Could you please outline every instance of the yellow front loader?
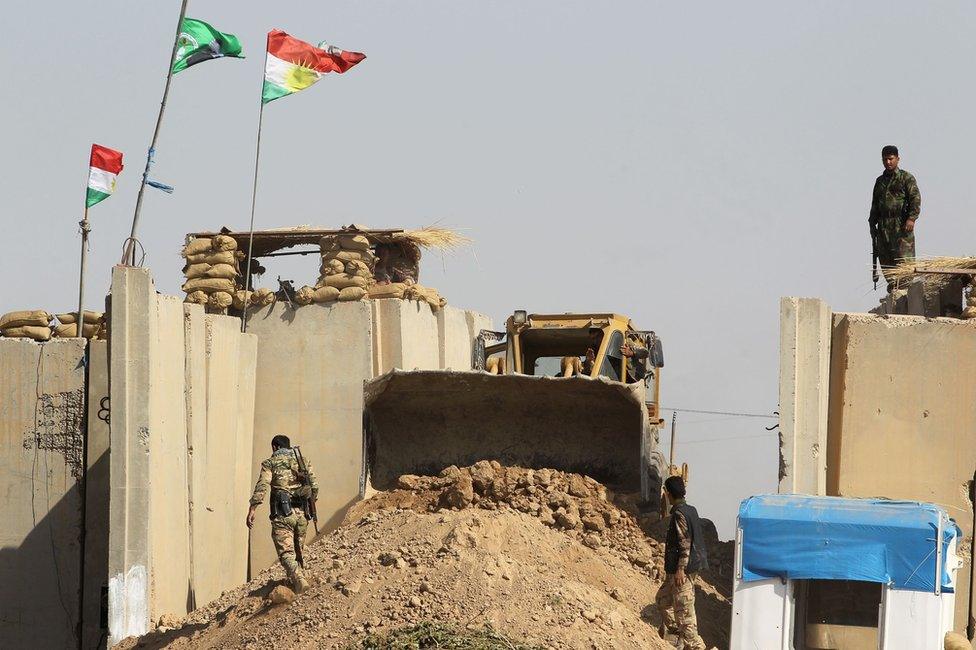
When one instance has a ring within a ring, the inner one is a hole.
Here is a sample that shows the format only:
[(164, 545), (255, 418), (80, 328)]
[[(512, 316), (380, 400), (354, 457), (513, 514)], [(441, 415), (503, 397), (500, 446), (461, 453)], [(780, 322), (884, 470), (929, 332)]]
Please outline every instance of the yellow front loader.
[(474, 371), (392, 371), (365, 384), (363, 491), (390, 488), (401, 474), (435, 474), (448, 465), (468, 465), (483, 459), (532, 468), (549, 468), (586, 474), (619, 491), (640, 492), (644, 506), (655, 509), (660, 506), (661, 486), (669, 468), (658, 448), (660, 375), (664, 364), (662, 344), (654, 332), (637, 330), (627, 317), (610, 313), (562, 314), (530, 314), (518, 310), (507, 320), (505, 332), (480, 332), (473, 350)]

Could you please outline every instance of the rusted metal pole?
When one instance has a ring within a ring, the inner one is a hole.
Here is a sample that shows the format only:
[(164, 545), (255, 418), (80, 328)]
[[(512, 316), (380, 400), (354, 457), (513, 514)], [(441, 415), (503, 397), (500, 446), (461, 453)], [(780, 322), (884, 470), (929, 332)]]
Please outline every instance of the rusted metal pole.
[(81, 229), (81, 247), (80, 270), (79, 292), (78, 313), (76, 324), (78, 337), (83, 337), (84, 315), (84, 289), (86, 269), (86, 262), (88, 243), (88, 236), (91, 229), (88, 217), (88, 209), (86, 204), (83, 220), (78, 223)]

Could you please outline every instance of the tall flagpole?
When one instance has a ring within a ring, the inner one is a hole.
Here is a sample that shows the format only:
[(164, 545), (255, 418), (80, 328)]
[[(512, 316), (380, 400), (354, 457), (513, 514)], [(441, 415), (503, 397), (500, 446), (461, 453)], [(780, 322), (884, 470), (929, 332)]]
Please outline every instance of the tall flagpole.
[(254, 175), (252, 191), (252, 200), (249, 229), (248, 249), (244, 271), (245, 277), (245, 285), (241, 331), (246, 332), (247, 321), (251, 287), (251, 264), (253, 248), (254, 224), (260, 153), (261, 136), (263, 123), (263, 111), (265, 103), (263, 99), (264, 76), (267, 68), (267, 59), (268, 53), (266, 48), (265, 66), (262, 72), (262, 85), (261, 102), (259, 112), (259, 121), (257, 133)]
[(82, 242), (81, 247), (80, 270), (78, 313), (76, 322), (77, 326), (77, 337), (83, 337), (84, 317), (84, 310), (83, 306), (86, 265), (86, 258), (88, 243), (88, 236), (91, 230), (88, 218), (87, 196), (83, 219), (79, 224), (81, 231), (81, 238)]
[(168, 70), (163, 94), (151, 144), (147, 153), (147, 158), (137, 198), (131, 230), (121, 262), (124, 265), (135, 265), (135, 238), (143, 197), (159, 134), (164, 111), (173, 74), (172, 69), (178, 47), (179, 37), (182, 30), (182, 24), (185, 16), (188, 0), (182, 0), (180, 13), (173, 42), (173, 46), (168, 63)]

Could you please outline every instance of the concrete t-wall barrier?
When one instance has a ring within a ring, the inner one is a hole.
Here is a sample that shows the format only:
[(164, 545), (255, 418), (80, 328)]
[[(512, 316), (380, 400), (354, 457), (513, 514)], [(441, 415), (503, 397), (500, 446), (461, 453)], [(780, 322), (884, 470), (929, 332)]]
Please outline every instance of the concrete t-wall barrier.
[[(110, 489), (108, 567), (108, 604), (109, 646), (130, 635), (145, 633), (162, 614), (180, 616), (246, 579), (247, 536), (231, 525), (243, 516), (241, 492), (247, 485), (251, 463), (255, 348), (254, 336), (240, 334), (238, 318), (204, 315), (198, 305), (185, 305), (177, 298), (156, 295), (148, 270), (116, 267), (113, 272), (110, 354), (111, 423), (110, 428)], [(219, 542), (220, 554), (212, 552)]]
[(0, 648), (44, 648), (77, 647), (81, 630), (82, 508), (80, 484), (84, 471), (84, 388), (85, 384), (84, 343), (77, 339), (63, 339), (41, 344), (29, 340), (0, 338), (0, 512), (4, 513), (0, 531)]
[(103, 340), (93, 340), (89, 345), (87, 401), (88, 405), (87, 424), (87, 469), (84, 481), (85, 487), (85, 516), (83, 596), (82, 619), (82, 650), (97, 650), (104, 646), (107, 630), (102, 624), (104, 597), (108, 587), (109, 499), (110, 402), (109, 397), (108, 342)]
[[(271, 307), (255, 310), (249, 318), (247, 331), (257, 336), (257, 361), (252, 478), (256, 482), (261, 461), (271, 455), (270, 440), (275, 434), (284, 434), (301, 447), (316, 473), (320, 488), (318, 506), (321, 527), (334, 526), (358, 495), (360, 473), (363, 381), (372, 375), (371, 302), (344, 302), (308, 305), (293, 310), (280, 301)], [(277, 560), (270, 536), (267, 499), (259, 511), (250, 534), (251, 576), (262, 570)], [(245, 511), (241, 510), (238, 526), (243, 526)]]
[(780, 303), (780, 366), (779, 399), (781, 446), (780, 454), (779, 493), (826, 494), (826, 460), (830, 354), (831, 346), (831, 310), (825, 302), (812, 298), (783, 297)]
[[(448, 306), (434, 313), (426, 303), (391, 299), (358, 302), (315, 304), (293, 309), (280, 302), (272, 306), (253, 310), (248, 322), (248, 331), (258, 337), (252, 481), (256, 481), (260, 462), (270, 455), (270, 438), (282, 432), (300, 445), (316, 471), (320, 486), (318, 509), (321, 529), (327, 530), (337, 525), (350, 505), (359, 498), (362, 463), (362, 416), (363, 382), (395, 368), (409, 369), (471, 369), (473, 341), (480, 330), (492, 327), (488, 317)], [(251, 572), (252, 576), (275, 561), (265, 503), (251, 532)]]
[(913, 316), (876, 316), (865, 314), (835, 314), (831, 358), (828, 444), (828, 494), (851, 497), (881, 497), (927, 501), (944, 506), (963, 530), (961, 553), (967, 564), (957, 575), (955, 630), (970, 628), (972, 567), (970, 562), (973, 530), (973, 483), (976, 466), (976, 356), (976, 322), (944, 318), (929, 319)]

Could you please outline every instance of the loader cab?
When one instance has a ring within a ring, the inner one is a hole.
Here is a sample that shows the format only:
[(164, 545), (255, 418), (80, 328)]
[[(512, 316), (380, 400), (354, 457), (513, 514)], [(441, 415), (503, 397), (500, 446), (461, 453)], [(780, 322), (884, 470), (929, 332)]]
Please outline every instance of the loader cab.
[[(518, 374), (555, 377), (583, 376), (627, 383), (645, 383), (648, 406), (655, 412), (651, 414), (655, 419), (659, 390), (659, 377), (663, 362), (663, 348), (654, 332), (637, 330), (627, 317), (616, 314), (532, 314), (519, 310), (507, 319), (505, 332), (483, 332), (479, 338), (482, 350), (476, 365), (495, 374)], [(624, 356), (620, 350), (626, 343), (649, 350), (646, 359)]]

